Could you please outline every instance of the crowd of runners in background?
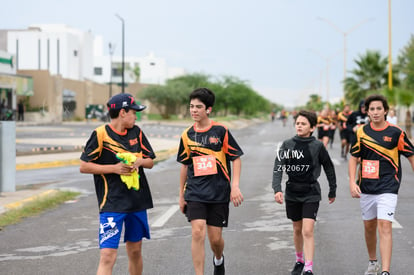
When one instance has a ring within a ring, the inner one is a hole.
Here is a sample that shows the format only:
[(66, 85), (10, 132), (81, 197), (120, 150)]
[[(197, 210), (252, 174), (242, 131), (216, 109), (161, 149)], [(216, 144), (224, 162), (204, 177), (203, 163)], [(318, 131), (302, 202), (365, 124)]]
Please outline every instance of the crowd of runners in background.
[[(341, 157), (346, 160), (352, 141), (355, 137), (355, 134), (358, 127), (365, 124), (369, 121), (364, 105), (364, 101), (362, 100), (359, 105), (358, 109), (353, 111), (349, 104), (344, 105), (342, 110), (338, 109), (334, 110), (327, 107), (317, 113), (317, 130), (315, 133), (316, 138), (322, 142), (326, 148), (332, 148), (336, 133), (338, 129), (341, 145)], [(296, 111), (289, 112), (283, 109), (278, 113), (273, 111), (271, 114), (272, 123), (278, 117), (283, 123), (284, 128), (289, 116), (295, 117), (297, 113)], [(392, 124), (397, 125), (399, 122), (397, 118), (395, 109), (390, 109), (389, 113), (387, 116), (387, 121)], [(413, 122), (414, 120), (414, 114), (413, 116)]]

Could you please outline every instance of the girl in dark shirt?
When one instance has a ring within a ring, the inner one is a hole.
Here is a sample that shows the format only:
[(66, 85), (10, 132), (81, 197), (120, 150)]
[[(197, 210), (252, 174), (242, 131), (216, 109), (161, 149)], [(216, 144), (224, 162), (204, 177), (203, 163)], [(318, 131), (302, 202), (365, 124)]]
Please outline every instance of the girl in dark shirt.
[(301, 275), (304, 268), (304, 274), (313, 274), (314, 237), (314, 226), (321, 197), (321, 191), (320, 186), (317, 180), (320, 175), (322, 165), (328, 178), (330, 191), (328, 195), (329, 199), (329, 203), (334, 203), (336, 195), (336, 179), (334, 167), (327, 151), (323, 143), (315, 139), (312, 134), (317, 124), (317, 119), (316, 114), (306, 111), (300, 111), (295, 119), (296, 136), (283, 142), (280, 148), (278, 148), (274, 164), (272, 186), (274, 190), (276, 203), (283, 204), (283, 195), (281, 185), (282, 175), (285, 171), (288, 176), (288, 180), (286, 184), (285, 196), (287, 217), (292, 220), (294, 234), (293, 238), (296, 252), (296, 262), (294, 268), (291, 273), (293, 275)]

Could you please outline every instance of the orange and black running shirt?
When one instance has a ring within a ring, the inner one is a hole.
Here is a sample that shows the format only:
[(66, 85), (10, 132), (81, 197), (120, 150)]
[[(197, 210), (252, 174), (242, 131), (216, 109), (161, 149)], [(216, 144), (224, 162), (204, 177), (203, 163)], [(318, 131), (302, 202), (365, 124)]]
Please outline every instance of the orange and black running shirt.
[[(154, 159), (155, 155), (149, 142), (142, 131), (138, 126), (128, 129), (123, 133), (119, 133), (108, 124), (99, 127), (94, 130), (86, 144), (80, 159), (86, 162), (92, 162), (105, 165), (110, 164), (115, 164), (121, 161), (115, 157), (117, 153), (129, 152), (134, 154), (139, 158), (150, 158)], [(94, 180), (96, 193), (99, 205), (100, 212), (120, 212), (124, 213), (135, 212), (151, 208), (153, 207), (152, 198), (147, 180), (143, 168), (139, 167), (139, 184), (140, 188), (138, 190), (128, 189), (125, 183), (121, 181), (120, 175), (116, 174), (94, 174)]]
[[(186, 129), (182, 134), (176, 161), (188, 166), (184, 197), (186, 201), (195, 201), (209, 203), (225, 203), (230, 201), (231, 181), (231, 169), (230, 162), (240, 157), (243, 153), (241, 149), (227, 128), (223, 125), (213, 121), (210, 128), (202, 131), (196, 130), (194, 125)], [(211, 156), (215, 159), (217, 171), (215, 174), (196, 176), (194, 169), (194, 160), (201, 156)]]
[(338, 120), (340, 124), (341, 128), (341, 130), (345, 130), (346, 128), (346, 123), (348, 119), (348, 118), (351, 114), (351, 112), (346, 113), (344, 112), (340, 112), (338, 115)]
[(350, 151), (353, 157), (361, 158), (361, 166), (358, 172), (358, 182), (363, 193), (370, 194), (375, 194), (392, 193), (397, 194), (400, 186), (402, 174), (400, 160), (400, 155), (407, 157), (414, 155), (414, 150), (413, 146), (407, 137), (404, 131), (397, 126), (389, 124), (383, 129), (373, 129), (371, 123), (369, 123), (358, 129), (356, 142), (352, 146)]

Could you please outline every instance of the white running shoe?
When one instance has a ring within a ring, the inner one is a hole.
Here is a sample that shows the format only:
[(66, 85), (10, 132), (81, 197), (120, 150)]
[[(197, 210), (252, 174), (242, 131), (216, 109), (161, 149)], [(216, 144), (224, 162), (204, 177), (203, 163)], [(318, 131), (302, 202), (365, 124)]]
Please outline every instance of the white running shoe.
[(365, 275), (378, 275), (380, 272), (380, 266), (378, 262), (379, 261), (369, 261), (368, 267), (366, 273), (365, 271)]

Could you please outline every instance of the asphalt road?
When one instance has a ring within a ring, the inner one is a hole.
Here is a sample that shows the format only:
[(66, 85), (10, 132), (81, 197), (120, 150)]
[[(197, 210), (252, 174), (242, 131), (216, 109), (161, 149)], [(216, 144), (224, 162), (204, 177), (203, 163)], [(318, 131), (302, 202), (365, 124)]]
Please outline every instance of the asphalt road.
[[(93, 188), (92, 175), (78, 174), (78, 166), (42, 170), (18, 171), (17, 176), (22, 184), (39, 184), (33, 179), (39, 178), (48, 183), (44, 188), (68, 188), (81, 191), (82, 195), (76, 201), (68, 203), (35, 217), (29, 218), (18, 224), (6, 227), (0, 234), (0, 274), (95, 274), (99, 257), (97, 242), (98, 226), (98, 207)], [(284, 206), (274, 203), (271, 185), (273, 162), (277, 144), (295, 133), (290, 124), (282, 128), (280, 120), (253, 126), (232, 132), (245, 154), (242, 158), (242, 175), (241, 188), (246, 201), (238, 208), (231, 206), (229, 227), (224, 230), (226, 263), (227, 274), (289, 274), (294, 262), (294, 252), (291, 223), (285, 216)], [(358, 201), (349, 196), (347, 176), (347, 163), (341, 159), (337, 134), (334, 146), (329, 152), (334, 162), (338, 181), (337, 200), (330, 206), (327, 200), (327, 181), (323, 172), (320, 179), (323, 195), (315, 230), (316, 246), (314, 265), (314, 274), (345, 275), (363, 274), (367, 265), (367, 257), (363, 236), (363, 230)], [(167, 275), (193, 274), (191, 255), (191, 227), (178, 209), (179, 166), (173, 157), (146, 171), (152, 191), (155, 207), (149, 211), (152, 240), (144, 240), (144, 274)], [(403, 160), (403, 183), (399, 197), (394, 234), (392, 274), (404, 275), (412, 273), (412, 257), (414, 250), (414, 191), (413, 187), (414, 175), (407, 161)], [(127, 274), (127, 260), (125, 245), (121, 243), (114, 274)], [(212, 255), (206, 242), (206, 274), (212, 274)]]

